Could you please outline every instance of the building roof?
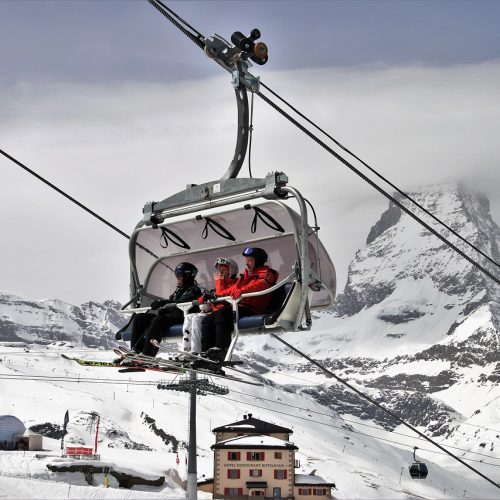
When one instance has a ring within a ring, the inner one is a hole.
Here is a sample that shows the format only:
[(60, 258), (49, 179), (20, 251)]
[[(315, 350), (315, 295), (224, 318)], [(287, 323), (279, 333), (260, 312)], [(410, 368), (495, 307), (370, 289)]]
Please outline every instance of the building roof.
[(318, 476), (311, 474), (295, 474), (295, 486), (318, 486), (331, 487), (335, 487), (335, 483), (326, 481), (322, 478)]
[(197, 485), (200, 486), (208, 484), (213, 484), (214, 482), (214, 478), (205, 478), (197, 481)]
[(213, 429), (212, 432), (244, 432), (247, 434), (258, 434), (283, 433), (292, 434), (293, 430), (286, 428), (255, 418), (250, 414), (242, 420)]
[(41, 434), (37, 433), (30, 429), (26, 429), (26, 430), (23, 434), (24, 437), (42, 436)]
[(292, 449), (299, 449), (292, 443), (275, 437), (264, 435), (257, 435), (252, 436), (240, 436), (220, 441), (210, 447), (213, 449), (228, 448), (257, 449), (277, 449), (281, 448)]

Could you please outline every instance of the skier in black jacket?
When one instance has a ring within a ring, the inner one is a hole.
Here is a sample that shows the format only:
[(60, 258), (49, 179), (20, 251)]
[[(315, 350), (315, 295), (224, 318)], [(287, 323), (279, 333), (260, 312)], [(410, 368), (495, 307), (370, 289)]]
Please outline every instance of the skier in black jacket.
[(177, 303), (190, 302), (197, 299), (202, 293), (195, 280), (198, 270), (194, 265), (188, 262), (182, 262), (176, 266), (175, 271), (177, 282), (177, 287), (168, 299), (154, 301), (151, 305), (151, 310), (157, 310), (157, 314), (150, 313), (138, 314), (134, 317), (132, 324), (131, 341), (131, 349), (138, 353), (155, 357), (159, 349), (152, 345), (150, 341), (155, 338), (159, 343), (162, 338), (166, 337), (169, 327), (172, 325), (183, 322), (183, 312), (178, 308), (173, 308), (159, 309), (163, 306), (170, 303)]

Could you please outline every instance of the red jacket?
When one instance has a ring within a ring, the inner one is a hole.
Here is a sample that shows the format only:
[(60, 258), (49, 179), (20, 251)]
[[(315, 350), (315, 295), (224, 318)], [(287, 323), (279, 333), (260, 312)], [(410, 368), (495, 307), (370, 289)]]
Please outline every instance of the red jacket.
[[(216, 280), (216, 295), (221, 297), (224, 296), (231, 296), (235, 299), (239, 298), (242, 294), (247, 293), (261, 291), (271, 287), (276, 284), (278, 277), (278, 272), (267, 266), (261, 266), (250, 272), (246, 268), (244, 273), (237, 278), (236, 282), (228, 280), (220, 279)], [(239, 303), (251, 309), (257, 314), (263, 314), (270, 302), (272, 293), (268, 293), (260, 296), (245, 298)]]
[[(217, 281), (224, 283), (224, 288), (227, 288), (236, 283), (237, 279), (236, 277), (228, 277), (228, 278), (216, 280)], [(224, 302), (214, 303), (208, 300), (208, 303), (212, 311), (216, 311), (222, 307), (229, 304), (225, 300)], [(197, 300), (200, 305), (207, 303), (205, 300), (205, 294), (202, 294)], [(220, 294), (213, 290), (210, 292), (215, 292), (215, 297), (220, 297), (230, 295), (228, 294)]]

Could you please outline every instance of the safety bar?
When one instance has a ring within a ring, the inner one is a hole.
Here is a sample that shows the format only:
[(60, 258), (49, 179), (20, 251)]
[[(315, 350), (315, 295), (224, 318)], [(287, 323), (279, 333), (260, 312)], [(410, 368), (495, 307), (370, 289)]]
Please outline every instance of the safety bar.
[[(234, 302), (237, 304), (244, 298), (264, 295), (273, 291), (279, 288), (283, 285), (291, 281), (294, 276), (293, 272), (284, 279), (271, 287), (261, 291), (247, 293), (242, 295), (236, 300), (230, 296), (222, 297), (218, 297), (213, 303), (227, 302), (231, 303)], [(158, 309), (167, 309), (178, 308), (182, 310), (201, 304), (196, 299), (190, 302), (180, 303), (169, 303)], [(122, 310), (123, 314), (143, 313), (151, 311), (151, 307), (142, 307), (140, 308), (126, 309)]]

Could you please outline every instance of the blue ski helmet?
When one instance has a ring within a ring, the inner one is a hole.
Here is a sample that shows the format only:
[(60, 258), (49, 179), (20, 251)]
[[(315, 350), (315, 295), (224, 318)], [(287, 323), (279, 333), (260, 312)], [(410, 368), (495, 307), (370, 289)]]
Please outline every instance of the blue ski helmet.
[(255, 266), (258, 267), (263, 266), (268, 259), (268, 255), (265, 250), (255, 247), (246, 247), (241, 255), (246, 256), (253, 257), (255, 260)]

